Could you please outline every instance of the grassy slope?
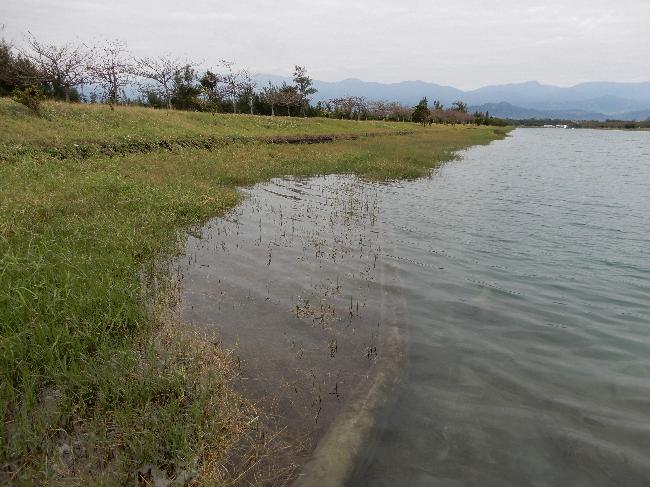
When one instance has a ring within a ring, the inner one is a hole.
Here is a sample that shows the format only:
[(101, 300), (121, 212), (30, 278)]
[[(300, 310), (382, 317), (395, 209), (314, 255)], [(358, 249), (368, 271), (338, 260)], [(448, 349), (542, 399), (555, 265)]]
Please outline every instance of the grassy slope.
[(29, 147), (119, 137), (134, 133), (146, 137), (217, 133), (265, 134), (346, 132), (408, 128), (413, 135), (365, 138), (318, 145), (231, 144), (212, 150), (189, 150), (126, 155), (122, 157), (56, 160), (39, 151), (29, 151), (0, 164), (0, 401), (4, 421), (0, 454), (6, 478), (26, 482), (103, 476), (106, 482), (124, 482), (141, 464), (155, 463), (172, 474), (189, 469), (199, 469), (200, 478), (209, 483), (229, 476), (219, 466), (226, 448), (245, 434), (252, 414), (224, 385), (227, 360), (223, 354), (179, 334), (175, 329), (161, 325), (162, 313), (146, 313), (142, 277), (164, 283), (166, 259), (177, 251), (185, 228), (224, 212), (240, 200), (236, 187), (287, 174), (355, 173), (375, 180), (424, 176), (432, 166), (453, 156), (453, 151), (504, 136), (491, 128), (436, 126), (424, 129), (410, 125), (194, 114), (130, 108), (111, 111), (104, 107), (50, 105), (48, 119), (33, 118), (5, 100), (0, 100), (0, 146), (19, 143)]
[(140, 107), (117, 107), (113, 112), (102, 105), (85, 105), (48, 102), (44, 104), (42, 117), (34, 118), (23, 107), (6, 98), (0, 98), (0, 146), (24, 145), (46, 147), (58, 147), (74, 143), (111, 142), (118, 143), (134, 140), (152, 140), (166, 138), (237, 136), (307, 135), (396, 131), (396, 124), (388, 122), (369, 122), (362, 124), (352, 121), (315, 118), (262, 117), (258, 116), (223, 114), (215, 115), (198, 112), (156, 110)]

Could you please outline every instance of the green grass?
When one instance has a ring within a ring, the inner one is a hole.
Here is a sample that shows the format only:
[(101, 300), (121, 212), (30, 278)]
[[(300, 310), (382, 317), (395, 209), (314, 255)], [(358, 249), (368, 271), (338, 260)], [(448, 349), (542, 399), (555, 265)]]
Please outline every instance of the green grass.
[[(6, 100), (0, 100), (0, 145), (20, 144), (29, 149), (0, 162), (0, 405), (4, 419), (0, 447), (0, 478), (18, 483), (83, 482), (90, 479), (119, 484), (133, 479), (136, 469), (151, 462), (171, 474), (196, 469), (202, 482), (226, 482), (224, 470), (218, 468), (228, 451), (244, 434), (254, 412), (228, 388), (228, 360), (224, 353), (169, 324), (166, 262), (183, 244), (186, 230), (228, 210), (241, 200), (237, 188), (277, 176), (351, 173), (378, 180), (424, 176), (434, 165), (453, 157), (454, 151), (475, 144), (483, 144), (505, 135), (491, 127), (437, 126), (425, 128), (402, 124), (343, 122), (329, 120), (213, 115), (130, 108), (111, 110), (103, 106), (49, 104), (45, 118), (31, 116)], [(133, 134), (143, 137), (199, 137), (215, 133), (253, 136), (319, 133), (394, 132), (397, 127), (414, 131), (410, 135), (373, 137), (315, 145), (232, 143), (211, 150), (189, 149), (124, 155), (119, 157), (52, 158), (44, 147), (87, 141), (99, 143)], [(159, 290), (152, 298), (146, 290), (155, 287)]]
[(25, 107), (5, 98), (0, 98), (0, 160), (24, 154), (28, 150), (48, 150), (57, 149), (59, 153), (75, 150), (79, 153), (84, 149), (99, 145), (139, 152), (138, 147), (163, 142), (185, 144), (213, 139), (254, 137), (341, 134), (382, 133), (398, 130), (412, 130), (414, 126), (387, 122), (360, 122), (319, 118), (296, 118), (204, 113), (167, 110), (156, 110), (140, 107), (117, 107), (112, 111), (107, 109), (105, 105), (86, 105), (49, 102), (44, 104), (41, 117), (34, 117)]

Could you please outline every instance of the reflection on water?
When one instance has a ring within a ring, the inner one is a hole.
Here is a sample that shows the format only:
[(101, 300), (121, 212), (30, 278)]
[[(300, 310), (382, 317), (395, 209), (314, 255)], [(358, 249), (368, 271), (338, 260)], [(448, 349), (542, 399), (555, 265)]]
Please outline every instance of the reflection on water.
[(287, 429), (292, 443), (303, 443), (301, 452), (292, 451), (292, 455), (304, 458), (312, 449), (314, 442), (357, 391), (363, 390), (378, 361), (384, 360), (383, 337), (404, 321), (396, 319), (395, 267), (378, 259), (390, 244), (390, 232), (378, 219), (378, 186), (343, 177), (326, 177), (308, 180), (278, 180), (246, 190), (247, 200), (225, 217), (211, 221), (198, 236), (190, 237), (185, 256), (179, 262), (183, 279), (183, 316), (189, 323), (218, 330), (225, 347), (234, 349), (236, 363), (241, 367), (243, 390), (255, 400), (273, 404), (279, 426)]
[[(635, 132), (517, 130), (509, 139), (466, 151), (463, 161), (447, 164), (427, 179), (381, 185), (360, 182), (350, 178), (318, 178), (307, 181), (279, 181), (254, 188), (232, 223), (217, 219), (204, 232), (204, 239), (190, 241), (185, 295), (186, 315), (196, 323), (216, 322), (228, 344), (240, 339), (241, 353), (253, 367), (304, 385), (305, 397), (327, 397), (331, 420), (339, 403), (332, 393), (342, 373), (341, 384), (362, 384), (381, 354), (367, 354), (381, 341), (382, 327), (407, 324), (404, 376), (354, 473), (353, 485), (648, 485), (650, 466), (650, 134)], [(300, 360), (285, 354), (283, 349), (307, 351), (321, 389), (307, 384)], [(315, 403), (311, 398), (299, 407), (313, 420)], [(334, 339), (337, 359), (328, 355)], [(336, 310), (326, 324), (328, 306)]]

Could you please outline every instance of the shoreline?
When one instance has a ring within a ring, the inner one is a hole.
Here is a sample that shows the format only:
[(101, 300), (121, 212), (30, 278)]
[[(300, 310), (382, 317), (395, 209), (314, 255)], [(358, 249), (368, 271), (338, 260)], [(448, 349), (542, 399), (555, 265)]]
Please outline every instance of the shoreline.
[[(308, 461), (299, 472), (293, 487), (309, 487), (313, 486), (334, 487), (345, 485), (354, 475), (360, 461), (369, 447), (369, 441), (380, 417), (389, 411), (393, 400), (390, 393), (404, 374), (403, 359), (406, 354), (408, 327), (403, 318), (403, 299), (401, 297), (390, 306), (382, 299), (382, 316), (389, 315), (394, 316), (390, 321), (394, 323), (388, 333), (383, 339), (383, 351), (381, 359), (372, 372), (373, 376), (355, 396), (345, 409), (337, 415), (323, 437), (318, 442)], [(386, 276), (382, 275), (382, 285), (386, 284)]]
[[(2, 478), (36, 482), (91, 479), (113, 482), (130, 480), (143, 465), (165, 465), (170, 479), (200, 467), (199, 476), (216, 480), (226, 447), (253, 418), (214, 415), (238, 403), (228, 388), (225, 369), (203, 369), (204, 358), (179, 336), (166, 339), (160, 347), (150, 341), (159, 327), (143, 308), (142, 271), (146, 279), (163, 282), (168, 271), (163, 263), (178, 253), (186, 230), (236, 206), (242, 200), (237, 188), (286, 174), (302, 176), (331, 173), (349, 173), (372, 179), (414, 178), (425, 174), (431, 167), (454, 157), (455, 151), (503, 137), (506, 131), (489, 127), (437, 127), (422, 129), (409, 124), (410, 135), (337, 141), (322, 146), (285, 144), (233, 144), (213, 150), (196, 149), (59, 160), (32, 149), (49, 140), (46, 132), (33, 132), (44, 141), (25, 140), (19, 153), (11, 151), (15, 121), (10, 114), (0, 113), (7, 128), (1, 146), (10, 159), (0, 166), (1, 177), (4, 263), (9, 280), (0, 291), (10, 305), (3, 317), (5, 331), (2, 400), (5, 417), (2, 463), (8, 466)], [(100, 113), (99, 107), (68, 107), (61, 104), (51, 120), (24, 118), (19, 121), (19, 130), (55, 122), (61, 137), (81, 145), (84, 137), (96, 135), (90, 125), (84, 133), (66, 132), (78, 122), (74, 110)], [(253, 125), (266, 118), (242, 118), (176, 113), (172, 117), (205, 120), (205, 124), (249, 123)], [(338, 126), (365, 129), (365, 123), (291, 119), (291, 131), (306, 127)], [(139, 123), (146, 125), (146, 117), (160, 118), (160, 112), (138, 110)], [(108, 117), (120, 117), (133, 112), (103, 108)], [(39, 379), (25, 382), (17, 379), (27, 372)], [(199, 422), (192, 414), (193, 410), (205, 411)], [(385, 131), (399, 125), (373, 124)], [(115, 458), (111, 463), (97, 463), (99, 458)], [(45, 469), (43, 461), (49, 457), (52, 468)], [(276, 125), (288, 120), (269, 120)], [(214, 401), (226, 403), (215, 409)]]
[[(179, 258), (180, 315), (189, 328), (207, 332), (219, 330), (220, 342), (241, 360), (241, 379), (235, 388), (254, 403), (275, 405), (278, 416), (273, 429), (282, 430), (288, 444), (295, 440), (293, 464), (301, 468), (296, 485), (341, 485), (354, 469), (358, 459), (364, 453), (376, 420), (390, 400), (392, 387), (399, 378), (407, 330), (397, 268), (377, 255), (392, 254), (395, 236), (380, 221), (383, 208), (374, 202), (377, 186), (354, 178), (334, 175), (310, 178), (278, 178), (246, 190), (246, 201), (223, 217), (212, 220), (190, 238), (183, 256)], [(308, 275), (310, 283), (300, 284)], [(349, 307), (353, 298), (357, 307)], [(310, 378), (301, 377), (308, 370)]]

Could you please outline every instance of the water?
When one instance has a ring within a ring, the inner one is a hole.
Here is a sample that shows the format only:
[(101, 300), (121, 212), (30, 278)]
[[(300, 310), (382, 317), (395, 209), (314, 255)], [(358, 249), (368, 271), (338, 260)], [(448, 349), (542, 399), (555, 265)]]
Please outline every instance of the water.
[[(466, 151), (461, 161), (448, 163), (423, 180), (385, 184), (364, 183), (348, 177), (277, 181), (253, 188), (237, 219), (240, 235), (230, 233), (226, 242), (237, 250), (229, 254), (216, 250), (215, 227), (227, 224), (219, 219), (188, 244), (188, 264), (184, 266), (186, 318), (201, 325), (217, 320), (228, 345), (241, 338), (242, 353), (251, 371), (273, 369), (269, 376), (300, 384), (296, 366), (304, 363), (323, 391), (331, 392), (335, 373), (342, 374), (343, 398), (327, 394), (326, 412), (314, 438), (336, 417), (338, 411), (372, 378), (375, 366), (396, 358), (382, 356), (382, 343), (391, 330), (398, 330), (403, 341), (400, 382), (394, 387), (357, 464), (349, 485), (586, 485), (650, 485), (650, 134), (646, 132), (521, 129), (505, 140)], [(293, 304), (307, 294), (337, 308), (327, 326), (292, 312)], [(281, 200), (284, 217), (294, 221), (294, 236), (272, 250), (279, 274), (272, 274), (263, 252), (282, 235), (277, 216)], [(226, 303), (229, 310), (246, 301), (246, 288), (258, 283), (244, 307), (252, 316), (220, 311), (214, 296), (216, 277), (234, 298)], [(278, 336), (295, 336), (314, 353), (286, 359), (288, 342)], [(313, 398), (292, 403), (302, 413), (301, 428), (313, 423)], [(326, 346), (334, 335), (344, 356), (329, 357)], [(213, 274), (200, 271), (202, 265), (226, 266)], [(361, 312), (349, 306), (349, 295), (358, 296)], [(260, 362), (255, 366), (261, 343), (269, 344)], [(255, 338), (266, 330), (275, 343)], [(313, 240), (319, 241), (324, 255), (315, 255)], [(263, 311), (263, 325), (249, 324)], [(256, 229), (260, 252), (254, 251)], [(338, 277), (338, 291), (331, 288)]]
[(288, 461), (300, 464), (309, 456), (316, 442), (353, 396), (371, 385), (378, 369), (396, 368), (395, 336), (405, 320), (396, 318), (398, 308), (390, 294), (396, 290), (397, 269), (381, 258), (388, 243), (389, 230), (379, 219), (379, 186), (367, 184), (350, 177), (331, 176), (306, 180), (296, 179), (278, 180), (246, 190), (247, 200), (226, 217), (213, 220), (198, 234), (189, 238), (185, 255), (179, 262), (183, 285), (183, 316), (186, 321), (206, 330), (219, 332), (216, 340), (233, 349), (234, 360), (242, 379), (238, 385), (249, 397), (271, 409), (276, 430), (281, 430), (282, 449), (287, 452)]

